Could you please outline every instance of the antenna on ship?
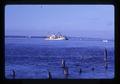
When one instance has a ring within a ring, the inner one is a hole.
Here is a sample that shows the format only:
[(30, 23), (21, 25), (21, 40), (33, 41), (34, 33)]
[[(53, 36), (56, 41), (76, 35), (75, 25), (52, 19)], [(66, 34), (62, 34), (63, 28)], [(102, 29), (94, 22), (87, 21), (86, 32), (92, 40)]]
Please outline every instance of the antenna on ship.
[(62, 36), (60, 32), (58, 32), (57, 35)]

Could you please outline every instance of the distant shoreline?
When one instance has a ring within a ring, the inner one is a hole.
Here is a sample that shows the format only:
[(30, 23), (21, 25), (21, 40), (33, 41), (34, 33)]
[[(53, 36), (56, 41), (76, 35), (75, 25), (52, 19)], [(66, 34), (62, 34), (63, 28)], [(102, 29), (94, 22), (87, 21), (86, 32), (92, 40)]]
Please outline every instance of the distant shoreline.
[(5, 38), (46, 38), (46, 36), (18, 36), (14, 35), (16, 36), (10, 35), (9, 36), (5, 36)]
[[(26, 36), (14, 35), (6, 35), (5, 38), (47, 38), (47, 36)], [(105, 40), (105, 38), (96, 38), (84, 37), (67, 37), (70, 38), (79, 38), (83, 40)], [(108, 39), (106, 40), (110, 40), (114, 41), (114, 39)]]

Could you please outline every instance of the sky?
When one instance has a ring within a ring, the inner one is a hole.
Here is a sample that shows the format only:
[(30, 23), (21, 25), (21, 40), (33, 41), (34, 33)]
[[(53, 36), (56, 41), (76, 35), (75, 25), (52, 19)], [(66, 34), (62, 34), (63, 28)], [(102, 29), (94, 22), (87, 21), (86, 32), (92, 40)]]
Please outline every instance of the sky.
[(5, 8), (5, 35), (31, 35), (46, 36), (49, 34), (56, 34), (59, 32), (64, 35), (68, 36), (79, 37), (83, 37), (102, 38), (114, 38), (114, 6), (112, 5), (6, 5)]

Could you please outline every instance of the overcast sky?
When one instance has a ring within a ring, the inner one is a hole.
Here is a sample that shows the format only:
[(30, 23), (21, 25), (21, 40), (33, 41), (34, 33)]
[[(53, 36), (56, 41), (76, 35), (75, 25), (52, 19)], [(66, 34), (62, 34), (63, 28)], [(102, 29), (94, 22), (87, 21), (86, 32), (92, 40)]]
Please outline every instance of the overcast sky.
[(97, 38), (95, 37), (102, 38), (114, 38), (114, 6), (112, 5), (41, 5), (7, 5), (5, 8), (5, 35), (39, 35), (41, 36), (59, 32), (64, 35), (71, 36), (86, 37), (90, 37)]

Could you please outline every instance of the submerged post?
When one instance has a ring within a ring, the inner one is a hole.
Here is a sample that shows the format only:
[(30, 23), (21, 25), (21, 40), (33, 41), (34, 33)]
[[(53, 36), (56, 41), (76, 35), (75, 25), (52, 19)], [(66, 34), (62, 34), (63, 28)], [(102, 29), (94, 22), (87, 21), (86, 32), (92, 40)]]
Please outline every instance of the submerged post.
[(62, 59), (62, 68), (65, 68), (65, 61), (66, 60)]
[(90, 69), (93, 71), (96, 69), (93, 67)]
[(105, 63), (104, 66), (106, 70), (108, 68), (107, 57), (108, 59), (107, 49), (105, 47), (104, 52), (104, 61)]
[(68, 67), (65, 67), (64, 70), (64, 74), (66, 78), (68, 77), (69, 73), (68, 71)]
[[(82, 65), (83, 60), (83, 56), (82, 54), (80, 64)], [(79, 73), (82, 73), (82, 68), (79, 68)]]
[(79, 73), (82, 73), (82, 69), (80, 67)]
[(12, 74), (13, 78), (14, 80), (16, 76), (15, 70), (12, 70), (13, 76)]
[(48, 70), (48, 79), (52, 79), (52, 76), (50, 72)]

